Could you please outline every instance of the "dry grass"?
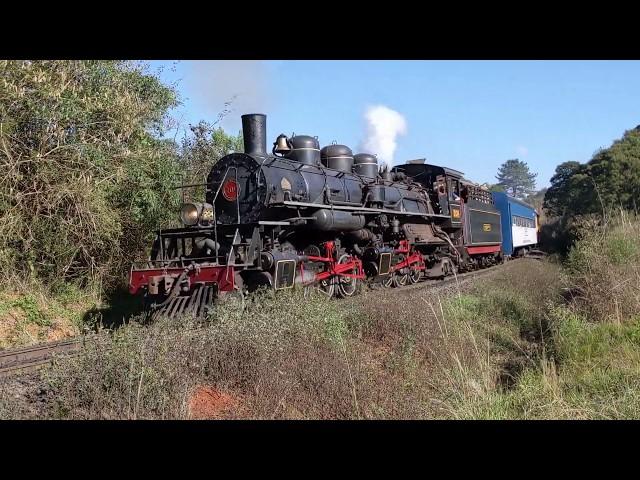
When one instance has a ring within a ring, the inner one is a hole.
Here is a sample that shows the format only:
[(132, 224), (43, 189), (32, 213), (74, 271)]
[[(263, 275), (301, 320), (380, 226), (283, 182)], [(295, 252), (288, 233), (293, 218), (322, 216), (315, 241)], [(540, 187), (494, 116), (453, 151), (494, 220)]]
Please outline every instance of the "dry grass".
[(227, 304), (212, 321), (203, 324), (185, 318), (180, 324), (164, 321), (147, 328), (133, 324), (123, 328), (102, 342), (91, 343), (80, 357), (65, 361), (53, 368), (48, 379), (55, 393), (56, 402), (51, 411), (52, 415), (65, 418), (189, 418), (188, 399), (195, 388), (202, 385), (211, 385), (233, 396), (241, 407), (229, 415), (238, 417), (271, 418), (293, 417), (314, 418), (358, 418), (359, 400), (366, 397), (366, 384), (362, 385), (362, 366), (353, 354), (349, 340), (344, 338), (346, 319), (350, 310), (316, 296), (302, 303), (298, 295), (287, 293), (276, 297), (271, 293), (264, 293), (244, 305)]
[(592, 222), (583, 226), (581, 238), (569, 253), (568, 264), (571, 274), (572, 300), (581, 307), (592, 320), (621, 323), (627, 318), (640, 313), (640, 220), (633, 215), (621, 212), (606, 222)]
[[(395, 419), (458, 417), (459, 406), (501, 388), (504, 363), (521, 357), (525, 342), (521, 337), (522, 324), (510, 323), (514, 312), (523, 317), (522, 307), (493, 294), (510, 285), (520, 288), (516, 279), (533, 268), (541, 277), (548, 275), (547, 267), (535, 261), (511, 265), (483, 287), (462, 287), (434, 293), (418, 289), (406, 291), (375, 291), (347, 301), (329, 301), (319, 296), (303, 300), (297, 292), (274, 294), (266, 291), (242, 305), (231, 300), (217, 310), (217, 315), (204, 324), (184, 318), (181, 323), (161, 322), (145, 328), (133, 323), (96, 342), (90, 342), (81, 356), (58, 364), (48, 373), (49, 406), (44, 416), (55, 418), (162, 418), (190, 418), (189, 398), (198, 387), (211, 387), (233, 398), (235, 407), (224, 413), (226, 418)], [(496, 318), (489, 319), (484, 311), (506, 301)], [(487, 322), (499, 319), (503, 327), (490, 327)]]
[(298, 292), (280, 293), (265, 292), (242, 304), (228, 300), (209, 321), (162, 322), (143, 328), (134, 322), (89, 345), (80, 357), (59, 363), (48, 372), (39, 410), (16, 407), (9, 395), (0, 398), (0, 416), (28, 418), (191, 419), (190, 400), (194, 392), (208, 389), (229, 400), (230, 407), (214, 418), (302, 419), (557, 418), (637, 418), (640, 414), (640, 318), (625, 320), (621, 323), (595, 322), (586, 315), (581, 302), (566, 304), (561, 288), (577, 278), (564, 275), (558, 264), (525, 260), (514, 262), (479, 281), (434, 292), (420, 289), (371, 291), (348, 301), (328, 301), (319, 295), (304, 300)]

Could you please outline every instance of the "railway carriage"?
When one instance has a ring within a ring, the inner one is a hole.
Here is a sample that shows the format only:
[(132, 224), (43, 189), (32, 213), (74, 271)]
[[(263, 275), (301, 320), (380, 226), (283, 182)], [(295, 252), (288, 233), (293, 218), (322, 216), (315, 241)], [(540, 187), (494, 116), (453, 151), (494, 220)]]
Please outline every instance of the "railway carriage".
[(537, 246), (538, 242), (538, 216), (534, 207), (520, 200), (510, 196), (503, 192), (492, 192), (494, 202), (501, 214), (502, 219), (502, 223), (501, 227), (503, 240), (502, 244), (503, 254), (507, 257), (523, 256)]

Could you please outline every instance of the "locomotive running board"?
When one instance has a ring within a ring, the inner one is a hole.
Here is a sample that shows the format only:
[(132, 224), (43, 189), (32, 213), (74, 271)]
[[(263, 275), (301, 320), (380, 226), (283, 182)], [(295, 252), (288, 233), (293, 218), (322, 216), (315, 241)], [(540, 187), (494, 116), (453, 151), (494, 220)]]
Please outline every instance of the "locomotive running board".
[(415, 212), (401, 211), (383, 209), (360, 207), (342, 206), (322, 204), (311, 203), (291, 201), (283, 201), (282, 204), (288, 206), (308, 207), (317, 208), (350, 211), (354, 213), (374, 213), (401, 214), (409, 216), (431, 217), (448, 219), (451, 216), (438, 214), (427, 214)]

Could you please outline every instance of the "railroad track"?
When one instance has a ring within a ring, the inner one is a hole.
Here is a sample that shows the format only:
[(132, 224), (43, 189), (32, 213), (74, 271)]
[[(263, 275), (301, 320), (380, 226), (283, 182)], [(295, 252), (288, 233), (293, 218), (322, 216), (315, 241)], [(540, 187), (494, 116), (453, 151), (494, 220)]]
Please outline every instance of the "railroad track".
[[(0, 350), (0, 377), (15, 373), (28, 372), (51, 363), (56, 356), (68, 356), (73, 355), (80, 350), (81, 346), (85, 343), (85, 337), (46, 343), (9, 350)], [(496, 272), (509, 263), (488, 268), (459, 274), (440, 280), (424, 280), (412, 285), (407, 285), (397, 290), (431, 289), (438, 288), (465, 280), (481, 277)], [(532, 255), (524, 258), (538, 259), (542, 257)]]
[(410, 290), (424, 288), (429, 288), (429, 289), (442, 287), (447, 285), (456, 283), (461, 281), (484, 276), (495, 272), (500, 269), (503, 265), (498, 265), (493, 267), (454, 275), (440, 280), (425, 280), (416, 284), (406, 286), (401, 289), (404, 290)]
[(56, 355), (67, 355), (71, 354), (79, 349), (82, 343), (82, 339), (78, 338), (40, 344), (32, 346), (8, 350), (0, 351), (0, 376), (22, 371), (30, 371), (47, 364), (51, 362)]
[(528, 254), (527, 256), (515, 258), (503, 264), (499, 264), (491, 267), (458, 274), (441, 279), (428, 279), (419, 281), (417, 284), (407, 285), (400, 288), (401, 291), (425, 288), (431, 289), (443, 287), (447, 285), (456, 283), (465, 280), (476, 278), (495, 273), (505, 266), (524, 259), (529, 259), (542, 260), (546, 255), (544, 252), (536, 251), (540, 253), (532, 254)]

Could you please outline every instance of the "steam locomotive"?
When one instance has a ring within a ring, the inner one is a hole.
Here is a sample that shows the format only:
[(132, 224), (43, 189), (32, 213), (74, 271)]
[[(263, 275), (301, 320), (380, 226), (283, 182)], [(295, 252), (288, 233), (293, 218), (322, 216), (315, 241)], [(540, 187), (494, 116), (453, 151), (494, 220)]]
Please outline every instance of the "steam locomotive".
[(346, 145), (332, 144), (320, 148), (317, 137), (305, 135), (278, 135), (271, 152), (267, 152), (265, 114), (242, 115), (244, 153), (232, 152), (213, 165), (207, 179), (204, 202), (185, 203), (179, 212), (184, 227), (158, 231), (148, 260), (132, 265), (129, 285), (131, 294), (143, 293), (148, 306), (156, 315), (201, 314), (211, 307), (215, 298), (222, 293), (252, 291), (261, 287), (289, 289), (295, 286), (318, 289), (329, 296), (349, 297), (355, 294), (362, 282), (375, 282), (389, 288), (418, 282), (422, 278), (441, 278), (456, 272), (489, 266), (502, 261), (500, 214), (494, 204), (491, 193), (464, 179), (461, 172), (415, 160), (389, 170), (379, 168), (376, 156), (370, 153), (354, 154)]

